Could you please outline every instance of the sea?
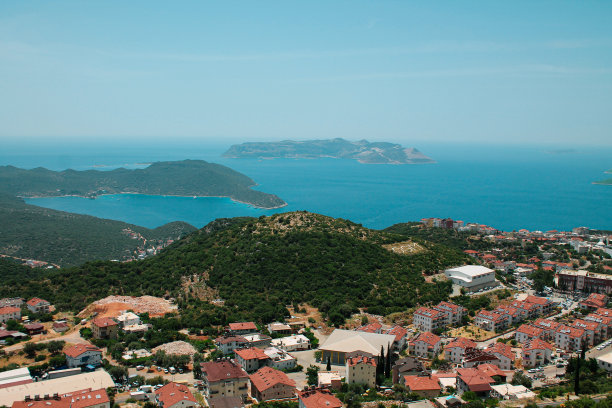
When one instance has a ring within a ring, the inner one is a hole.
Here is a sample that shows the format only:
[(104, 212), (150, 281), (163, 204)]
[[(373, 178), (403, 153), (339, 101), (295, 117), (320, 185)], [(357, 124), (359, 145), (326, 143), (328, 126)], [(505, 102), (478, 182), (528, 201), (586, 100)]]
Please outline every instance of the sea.
[(229, 159), (221, 156), (230, 144), (206, 142), (178, 142), (143, 141), (131, 144), (107, 144), (63, 143), (38, 145), (13, 143), (4, 147), (0, 154), (0, 165), (11, 165), (23, 168), (44, 167), (53, 170), (75, 169), (104, 171), (119, 167), (142, 168), (155, 161), (198, 159), (225, 165), (252, 178), (258, 184), (253, 188), (278, 195), (289, 204), (285, 207), (272, 210), (259, 209), (227, 198), (154, 196), (125, 194), (103, 196), (93, 199), (74, 197), (38, 198), (25, 200), (30, 204), (70, 212), (123, 221), (153, 229), (171, 221), (184, 221), (200, 228), (217, 218), (244, 216), (256, 217), (287, 211), (303, 210), (351, 220), (370, 228), (381, 229), (395, 224), (430, 217), (449, 218), (489, 225), (503, 231), (523, 229), (547, 231), (552, 229), (567, 230), (580, 226), (612, 231), (612, 186), (592, 184), (612, 176), (603, 172), (612, 168), (612, 147), (485, 145), (480, 144), (404, 143), (405, 147), (415, 147), (435, 160), (435, 164), (405, 165), (361, 164), (354, 160), (338, 159)]

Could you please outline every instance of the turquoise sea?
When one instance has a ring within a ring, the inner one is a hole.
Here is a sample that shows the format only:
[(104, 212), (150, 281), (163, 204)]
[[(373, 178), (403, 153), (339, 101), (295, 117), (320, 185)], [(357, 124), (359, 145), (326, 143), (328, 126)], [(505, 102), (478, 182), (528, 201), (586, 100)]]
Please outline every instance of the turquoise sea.
[(399, 222), (419, 220), (424, 217), (445, 217), (486, 224), (502, 230), (526, 228), (530, 230), (569, 229), (578, 226), (612, 230), (612, 186), (593, 185), (593, 181), (612, 177), (603, 173), (612, 167), (612, 148), (575, 147), (571, 148), (429, 144), (415, 144), (417, 148), (438, 162), (430, 165), (366, 165), (350, 160), (327, 159), (307, 160), (273, 160), (225, 159), (220, 155), (230, 144), (177, 144), (143, 143), (139, 145), (113, 146), (7, 146), (0, 154), (0, 164), (29, 168), (40, 166), (55, 170), (70, 168), (81, 170), (95, 168), (101, 170), (123, 167), (136, 168), (153, 161), (166, 160), (201, 159), (226, 165), (249, 176), (258, 183), (257, 189), (279, 195), (289, 206), (276, 210), (262, 210), (224, 198), (167, 197), (135, 195), (114, 195), (100, 197), (94, 200), (71, 197), (28, 199), (27, 203), (60, 210), (120, 220), (148, 227), (154, 227), (181, 219), (199, 228), (218, 217), (257, 216), (296, 210), (306, 210), (331, 216), (345, 218), (372, 228), (383, 228)]

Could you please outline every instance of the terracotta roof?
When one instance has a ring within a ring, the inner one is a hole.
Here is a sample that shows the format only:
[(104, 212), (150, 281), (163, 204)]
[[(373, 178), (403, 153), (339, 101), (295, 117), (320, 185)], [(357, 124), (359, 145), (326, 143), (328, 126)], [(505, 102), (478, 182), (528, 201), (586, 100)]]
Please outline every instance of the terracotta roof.
[(445, 314), (444, 314), (440, 311), (433, 309), (425, 307), (421, 307), (416, 311), (415, 311), (414, 315), (420, 315), (428, 317), (433, 319), (443, 317), (445, 317)]
[(376, 333), (378, 331), (382, 328), (382, 325), (378, 322), (373, 322), (371, 323), (366, 325), (358, 328), (355, 330), (359, 331), (372, 333)]
[(361, 363), (369, 365), (376, 366), (377, 364), (376, 359), (370, 357), (359, 355), (355, 356), (348, 359), (347, 360), (347, 364), (350, 366), (354, 366)]
[(245, 349), (238, 349), (234, 350), (235, 354), (236, 354), (245, 360), (254, 360), (252, 359), (265, 360), (271, 358), (265, 354), (264, 351), (258, 348), (247, 348)]
[(602, 308), (598, 308), (594, 313), (598, 315), (612, 317), (612, 309)]
[(40, 323), (31, 323), (29, 324), (25, 324), (23, 325), (26, 330), (39, 330), (44, 329), (44, 325), (43, 325)]
[(248, 374), (238, 365), (233, 360), (220, 360), (222, 361), (205, 362), (201, 364), (202, 368), (202, 372), (206, 374), (206, 377), (209, 382), (216, 382), (221, 380), (225, 380), (241, 378), (248, 378)]
[(491, 389), (490, 384), (494, 383), (493, 379), (487, 375), (484, 374), (479, 370), (475, 368), (458, 368), (457, 371), (459, 375), (459, 378), (467, 384), (470, 391), (479, 392), (484, 391), (488, 391)]
[(407, 335), (407, 329), (403, 327), (397, 325), (395, 326), (394, 326), (385, 333), (387, 334), (394, 335), (395, 337), (395, 341), (398, 342)]
[(35, 297), (27, 301), (27, 304), (31, 306), (35, 306), (41, 303), (50, 303), (46, 301), (46, 300), (38, 298)]
[(436, 306), (439, 307), (445, 307), (449, 309), (455, 313), (461, 310), (463, 307), (450, 302), (442, 301)]
[(494, 311), (481, 310), (475, 317), (478, 317), (495, 322), (502, 320), (507, 319), (506, 315), (502, 314), (498, 312)]
[(246, 405), (242, 402), (242, 397), (218, 397), (214, 398), (207, 398), (207, 402), (210, 408), (241, 408)]
[(295, 381), (289, 378), (284, 372), (265, 366), (260, 369), (256, 372), (250, 376), (251, 383), (255, 388), (261, 392), (275, 386), (279, 384), (286, 385), (290, 387), (295, 387)]
[(517, 308), (529, 311), (537, 308), (537, 305), (534, 303), (515, 300), (517, 301), (512, 302), (512, 306)]
[(92, 325), (94, 325), (101, 328), (104, 327), (109, 327), (118, 325), (118, 323), (112, 319), (108, 317), (100, 317), (92, 320)]
[(476, 367), (483, 375), (491, 377), (498, 375), (497, 376), (507, 377), (506, 373), (497, 366), (493, 364), (486, 363), (480, 365)]
[(67, 356), (74, 358), (78, 357), (84, 353), (89, 351), (94, 352), (98, 352), (102, 353), (102, 351), (98, 348), (92, 345), (88, 344), (82, 344), (78, 343), (80, 344), (75, 344), (66, 349), (64, 352)]
[(18, 312), (22, 309), (18, 308), (9, 306), (4, 307), (0, 308), (0, 315), (11, 314)]
[(580, 338), (584, 336), (584, 329), (565, 325), (561, 325), (557, 328), (556, 333), (562, 333), (568, 335), (569, 337), (576, 338)]
[(594, 314), (596, 313), (591, 313), (584, 318), (586, 320), (595, 321), (607, 326), (611, 326), (612, 324), (612, 317), (602, 315)]
[(189, 389), (186, 385), (171, 382), (161, 387), (155, 391), (157, 398), (161, 403), (163, 407), (167, 408), (172, 406), (182, 401), (189, 401), (194, 403), (198, 403), (192, 394)]
[(248, 343), (248, 342), (244, 337), (236, 335), (237, 336), (222, 336), (215, 339), (215, 343), (222, 344), (226, 344), (234, 342), (243, 343)]
[(478, 344), (473, 340), (462, 337), (457, 337), (457, 338), (449, 343), (445, 346), (445, 349), (448, 349), (458, 347), (465, 349), (468, 348), (475, 348)]
[(512, 351), (512, 347), (511, 346), (504, 343), (498, 342), (492, 346), (486, 349), (487, 352), (500, 354), (508, 358), (512, 361), (514, 361), (515, 357)]
[(305, 407), (306, 408), (342, 408), (342, 402), (338, 398), (331, 394), (331, 392), (327, 390), (311, 390), (309, 391), (303, 391), (298, 393), (299, 397)]
[(405, 385), (412, 391), (440, 390), (441, 388), (438, 379), (427, 376), (406, 375), (404, 378)]
[(556, 330), (559, 326), (563, 325), (562, 324), (556, 321), (548, 319), (540, 318), (539, 318), (532, 324), (538, 327), (542, 328), (546, 330)]
[(257, 331), (257, 328), (254, 322), (240, 322), (236, 323), (230, 323), (229, 325), (229, 329), (233, 331), (246, 330), (252, 330)]
[(413, 344), (415, 342), (421, 341), (433, 346), (440, 342), (441, 338), (438, 336), (430, 332), (422, 332), (418, 334), (416, 338), (412, 340)]
[(599, 308), (606, 306), (607, 302), (607, 296), (603, 294), (593, 293), (589, 295), (587, 299), (581, 302), (581, 304), (586, 306), (593, 307), (601, 307)]
[(105, 389), (100, 389), (92, 391), (91, 389), (87, 389), (62, 395), (71, 402), (70, 408), (84, 408), (105, 404), (111, 402)]
[(588, 321), (580, 319), (576, 319), (571, 325), (573, 327), (592, 331), (596, 331), (599, 327), (599, 323), (591, 321)]
[(544, 306), (550, 303), (551, 303), (548, 299), (541, 297), (530, 295), (524, 299), (524, 302), (537, 304), (540, 305)]
[(528, 342), (523, 346), (523, 351), (538, 350), (543, 350), (545, 349), (554, 350), (554, 347), (549, 343), (538, 338), (535, 338)]
[(517, 330), (517, 332), (526, 334), (530, 337), (537, 337), (541, 336), (544, 331), (542, 328), (537, 327), (530, 324), (522, 324)]
[(61, 399), (57, 400), (54, 399), (37, 401), (16, 401), (12, 403), (12, 408), (70, 408), (70, 400), (66, 398)]
[(511, 306), (505, 305), (500, 305), (494, 310), (497, 312), (502, 314), (506, 314), (511, 316), (515, 316), (521, 313), (519, 311), (517, 308)]

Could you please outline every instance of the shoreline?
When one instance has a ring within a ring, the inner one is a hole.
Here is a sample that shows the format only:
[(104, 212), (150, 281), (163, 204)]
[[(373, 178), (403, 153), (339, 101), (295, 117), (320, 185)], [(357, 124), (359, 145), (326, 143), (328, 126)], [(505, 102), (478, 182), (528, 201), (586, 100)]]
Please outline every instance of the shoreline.
[(124, 195), (140, 195), (158, 197), (167, 197), (190, 198), (229, 198), (231, 201), (251, 206), (251, 207), (266, 210), (270, 210), (282, 208), (288, 206), (288, 203), (283, 200), (283, 204), (272, 207), (265, 207), (257, 205), (256, 204), (236, 199), (230, 196), (197, 195), (187, 195), (165, 194), (151, 194), (135, 192), (120, 192), (116, 193), (110, 193), (98, 194), (94, 196), (85, 196), (72, 194), (62, 195), (47, 195), (25, 196), (16, 196), (23, 199), (56, 198), (72, 197), (90, 199), (96, 199), (101, 196)]
[(612, 186), (612, 181), (608, 182), (599, 181), (597, 182), (592, 182), (593, 185), (605, 185)]

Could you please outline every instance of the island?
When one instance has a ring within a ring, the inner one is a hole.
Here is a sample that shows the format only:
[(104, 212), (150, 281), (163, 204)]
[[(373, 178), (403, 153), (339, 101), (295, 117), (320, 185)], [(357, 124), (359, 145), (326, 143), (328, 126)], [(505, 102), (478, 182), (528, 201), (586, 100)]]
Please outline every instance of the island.
[[(604, 185), (612, 185), (612, 178), (611, 178), (603, 180), (594, 182), (593, 183), (593, 184)], [(610, 169), (604, 172), (606, 174), (612, 174), (612, 169)]]
[(259, 208), (272, 209), (287, 206), (286, 202), (275, 195), (251, 189), (256, 183), (245, 175), (225, 166), (200, 160), (184, 160), (180, 161), (156, 162), (143, 169), (130, 169), (120, 168), (108, 171), (94, 170), (78, 171), (70, 169), (58, 172), (39, 167), (31, 170), (22, 169), (12, 166), (0, 166), (0, 192), (24, 198), (44, 197), (77, 196), (91, 198), (107, 194), (134, 194), (206, 197), (228, 197), (235, 201), (245, 203)]
[(353, 142), (340, 138), (336, 139), (297, 141), (288, 140), (276, 142), (249, 142), (231, 146), (222, 156), (230, 158), (256, 158), (261, 159), (290, 158), (294, 159), (305, 158), (330, 158), (353, 159), (365, 164), (413, 164), (436, 163), (433, 159), (426, 156), (414, 148), (406, 148), (400, 145), (386, 142), (370, 142), (363, 140)]

